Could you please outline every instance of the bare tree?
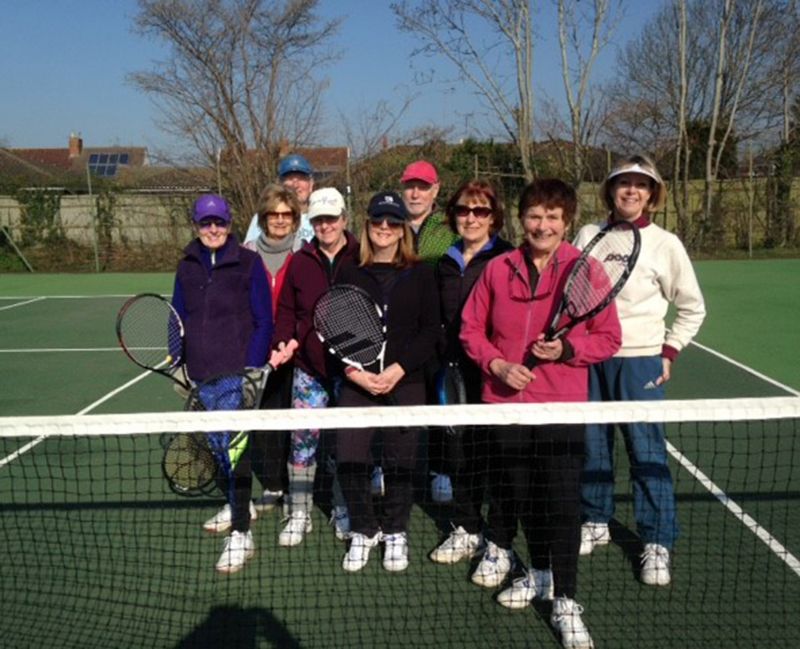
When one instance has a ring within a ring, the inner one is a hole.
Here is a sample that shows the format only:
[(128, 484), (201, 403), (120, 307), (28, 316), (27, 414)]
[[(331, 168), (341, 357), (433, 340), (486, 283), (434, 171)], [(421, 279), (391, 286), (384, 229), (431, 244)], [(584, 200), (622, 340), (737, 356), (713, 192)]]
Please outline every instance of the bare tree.
[[(607, 138), (616, 148), (649, 150), (670, 167), (679, 193), (676, 205), (682, 234), (691, 247), (717, 247), (726, 227), (718, 196), (719, 180), (726, 173), (736, 173), (736, 150), (739, 143), (764, 137), (778, 126), (781, 114), (775, 99), (780, 93), (780, 75), (776, 74), (775, 26), (781, 19), (781, 6), (786, 0), (671, 0), (620, 55), (618, 68), (625, 71), (624, 77), (608, 85), (607, 94), (615, 98), (605, 125)], [(686, 182), (691, 178), (702, 178), (704, 182), (702, 208), (690, 215)]]
[(329, 44), (339, 25), (339, 20), (323, 21), (317, 14), (318, 0), (140, 0), (134, 26), (141, 33), (167, 45), (169, 56), (152, 70), (130, 75), (132, 84), (149, 94), (163, 111), (162, 128), (188, 143), (208, 166), (218, 165), (227, 197), (244, 215), (253, 213), (258, 194), (266, 181), (273, 177), (280, 144), (305, 145), (315, 140), (321, 115), (321, 95), (327, 83), (318, 77), (319, 69), (337, 56)]
[[(391, 4), (401, 29), (416, 36), (422, 44), (415, 54), (443, 56), (454, 66), (462, 80), (471, 84), (518, 149), (526, 180), (533, 180), (533, 134), (534, 112), (533, 75), (533, 35), (529, 0), (435, 0), (415, 1), (403, 0)], [(486, 32), (482, 29), (474, 29), (476, 24), (489, 29), (492, 38), (487, 42), (480, 42), (477, 35)], [(513, 70), (509, 76), (502, 74), (505, 69)]]
[[(607, 44), (613, 31), (612, 20), (613, 8), (619, 8), (619, 3), (608, 0), (594, 0), (587, 5), (579, 0), (557, 0), (558, 26), (563, 81), (569, 115), (569, 130), (571, 137), (569, 174), (574, 185), (578, 186), (583, 179), (586, 169), (586, 152), (593, 134), (592, 128), (597, 106), (593, 100), (590, 83), (593, 66), (599, 53)], [(553, 142), (557, 142), (556, 138), (550, 137)], [(591, 38), (587, 39), (587, 34), (591, 34)]]

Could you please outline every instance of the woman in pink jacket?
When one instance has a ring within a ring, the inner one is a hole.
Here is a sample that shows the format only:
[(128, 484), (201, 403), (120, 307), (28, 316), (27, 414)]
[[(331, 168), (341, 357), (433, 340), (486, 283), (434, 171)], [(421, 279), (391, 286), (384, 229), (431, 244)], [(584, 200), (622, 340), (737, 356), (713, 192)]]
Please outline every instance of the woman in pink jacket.
[[(560, 340), (547, 341), (544, 334), (559, 303), (565, 280), (581, 252), (563, 240), (578, 206), (573, 188), (556, 179), (540, 179), (527, 186), (520, 197), (519, 212), (525, 239), (519, 248), (490, 262), (469, 296), (462, 314), (461, 338), (465, 351), (483, 371), (482, 400), (487, 403), (526, 402), (580, 402), (588, 400), (588, 365), (610, 358), (621, 346), (621, 331), (614, 304), (594, 318), (572, 329)], [(514, 556), (511, 545), (519, 522), (525, 534), (530, 556), (530, 568), (497, 596), (500, 603), (510, 608), (523, 608), (535, 598), (554, 599), (551, 622), (567, 648), (593, 648), (591, 637), (581, 618), (582, 608), (575, 601), (580, 530), (580, 476), (584, 459), (584, 425), (534, 425), (518, 427), (496, 427), (492, 432), (493, 447), (490, 460), (491, 503), (488, 519), (487, 548), (471, 579), (476, 584), (491, 588), (499, 587), (511, 573)], [(524, 363), (531, 354), (538, 362), (532, 371)]]

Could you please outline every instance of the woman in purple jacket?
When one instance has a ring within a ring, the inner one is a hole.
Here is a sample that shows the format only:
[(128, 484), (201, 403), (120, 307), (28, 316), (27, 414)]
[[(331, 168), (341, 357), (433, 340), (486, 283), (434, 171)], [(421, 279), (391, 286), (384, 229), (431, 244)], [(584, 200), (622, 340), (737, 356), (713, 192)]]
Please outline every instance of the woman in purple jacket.
[[(594, 318), (571, 329), (561, 340), (547, 341), (544, 334), (562, 295), (565, 278), (581, 253), (563, 239), (577, 208), (576, 191), (558, 179), (539, 179), (526, 187), (519, 200), (519, 213), (524, 233), (524, 243), (516, 250), (490, 261), (464, 306), (460, 337), (465, 351), (480, 368), (483, 376), (482, 399), (486, 403), (527, 402), (579, 402), (588, 400), (588, 366), (612, 357), (621, 344), (620, 324), (613, 304)], [(580, 476), (583, 464), (585, 428), (581, 425), (544, 425), (494, 428), (490, 486), (491, 500), (488, 518), (487, 548), (471, 579), (476, 584), (491, 588), (500, 587), (511, 571), (514, 558), (512, 543), (519, 522), (526, 536), (531, 565), (526, 574), (497, 596), (500, 604), (512, 608), (526, 607), (533, 598), (554, 599), (551, 621), (566, 648), (593, 648), (593, 642), (581, 618), (582, 608), (575, 601), (580, 530)], [(524, 363), (530, 354), (539, 362), (532, 371)]]
[[(199, 197), (193, 206), (192, 219), (197, 237), (186, 246), (176, 273), (172, 302), (184, 323), (187, 373), (192, 381), (201, 382), (219, 374), (240, 372), (247, 367), (263, 367), (271, 340), (273, 323), (270, 287), (264, 267), (257, 254), (241, 247), (231, 232), (232, 214), (224, 198), (210, 194)], [(250, 502), (252, 480), (249, 448), (238, 461), (234, 470), (232, 484), (220, 479), (220, 486), (228, 501), (223, 510), (227, 515), (228, 525), (212, 530), (208, 520), (204, 526), (208, 531), (233, 531), (226, 537), (223, 551), (216, 565), (217, 572), (236, 573), (254, 553), (255, 548), (250, 528), (252, 509)]]

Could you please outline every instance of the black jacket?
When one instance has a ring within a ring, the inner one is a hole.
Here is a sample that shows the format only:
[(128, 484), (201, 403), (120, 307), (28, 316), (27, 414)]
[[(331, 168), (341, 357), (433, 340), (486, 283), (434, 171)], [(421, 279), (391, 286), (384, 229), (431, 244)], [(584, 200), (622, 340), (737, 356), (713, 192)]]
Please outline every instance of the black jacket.
[[(408, 268), (396, 269), (383, 264), (366, 267), (349, 266), (341, 269), (337, 284), (353, 284), (367, 291), (379, 306), (383, 307), (387, 330), (387, 342), (384, 364), (384, 368), (397, 361), (402, 366), (406, 373), (401, 382), (420, 382), (424, 380), (422, 367), (435, 353), (440, 330), (439, 299), (433, 269), (428, 265), (420, 262)], [(366, 367), (371, 371), (379, 371), (378, 367)]]
[(462, 268), (463, 260), (458, 244), (451, 247), (440, 259), (436, 268), (436, 279), (441, 301), (441, 318), (443, 330), (443, 338), (440, 342), (439, 352), (443, 362), (457, 362), (462, 369), (469, 393), (471, 386), (480, 386), (480, 371), (464, 353), (459, 337), (463, 307), (475, 283), (490, 260), (513, 249), (513, 245), (498, 236), (492, 240), (492, 247), (486, 247), (473, 257), (466, 266)]

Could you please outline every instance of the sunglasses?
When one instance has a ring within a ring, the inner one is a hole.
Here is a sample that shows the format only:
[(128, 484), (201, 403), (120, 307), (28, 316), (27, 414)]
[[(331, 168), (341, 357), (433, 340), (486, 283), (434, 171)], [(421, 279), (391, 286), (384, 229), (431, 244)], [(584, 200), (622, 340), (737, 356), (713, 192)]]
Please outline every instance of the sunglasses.
[(457, 218), (466, 218), (471, 212), (477, 219), (485, 219), (492, 215), (492, 208), (484, 206), (470, 207), (463, 205), (456, 205), (454, 208), (454, 213)]
[(369, 221), (370, 225), (374, 227), (379, 227), (385, 223), (390, 227), (395, 228), (399, 228), (403, 227), (403, 223), (392, 220), (388, 217), (380, 216), (376, 218), (370, 218)]
[(216, 218), (207, 218), (209, 219), (204, 219), (198, 222), (198, 227), (201, 229), (208, 229), (215, 225), (219, 229), (223, 229), (228, 226), (228, 222), (222, 219)]
[(294, 214), (292, 211), (271, 211), (266, 213), (267, 218), (271, 220), (285, 219), (290, 220), (293, 218)]

